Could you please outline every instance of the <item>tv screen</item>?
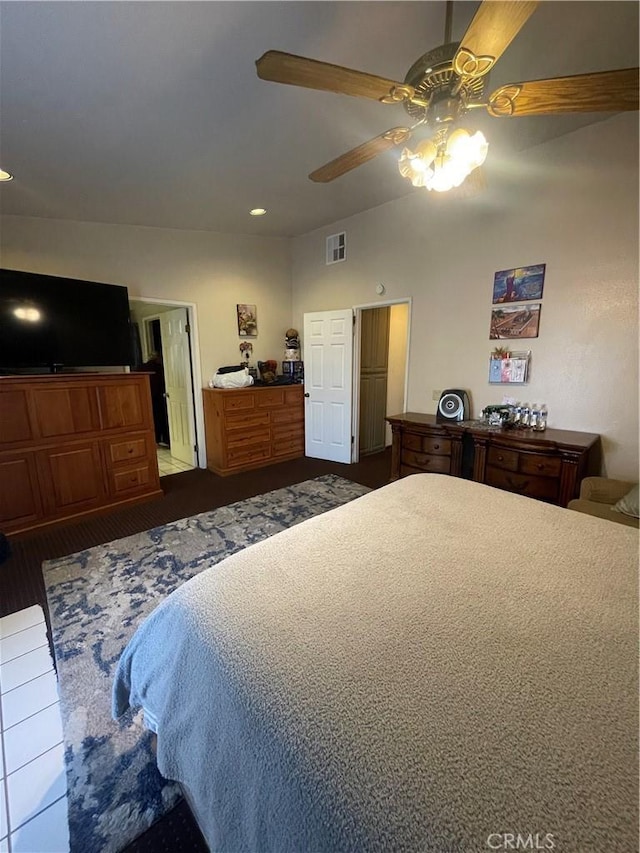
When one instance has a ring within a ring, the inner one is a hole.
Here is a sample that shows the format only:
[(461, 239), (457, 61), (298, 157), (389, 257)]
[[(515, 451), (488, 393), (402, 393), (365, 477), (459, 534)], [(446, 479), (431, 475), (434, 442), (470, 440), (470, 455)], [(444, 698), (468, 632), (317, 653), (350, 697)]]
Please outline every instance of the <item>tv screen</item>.
[(0, 371), (5, 373), (27, 368), (48, 371), (60, 371), (66, 368), (119, 366), (132, 364), (128, 294), (127, 287), (12, 270), (1, 269), (0, 274)]

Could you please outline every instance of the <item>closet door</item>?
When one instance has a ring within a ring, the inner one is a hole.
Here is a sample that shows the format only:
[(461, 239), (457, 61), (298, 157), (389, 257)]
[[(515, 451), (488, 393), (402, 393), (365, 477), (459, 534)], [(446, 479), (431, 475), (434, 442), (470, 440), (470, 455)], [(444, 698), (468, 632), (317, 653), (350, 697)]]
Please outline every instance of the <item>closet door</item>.
[(378, 308), (363, 310), (361, 317), (360, 403), (359, 450), (361, 455), (381, 451), (385, 449), (388, 360), (390, 310), (388, 306)]

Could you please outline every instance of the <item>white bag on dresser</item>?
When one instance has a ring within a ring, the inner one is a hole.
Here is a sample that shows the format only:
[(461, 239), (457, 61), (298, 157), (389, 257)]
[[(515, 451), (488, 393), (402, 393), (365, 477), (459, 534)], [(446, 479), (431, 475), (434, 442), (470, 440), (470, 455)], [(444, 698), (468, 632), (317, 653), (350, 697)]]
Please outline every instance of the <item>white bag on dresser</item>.
[(209, 387), (214, 388), (240, 388), (252, 385), (254, 381), (253, 377), (249, 373), (247, 368), (241, 368), (236, 371), (215, 374), (209, 383)]

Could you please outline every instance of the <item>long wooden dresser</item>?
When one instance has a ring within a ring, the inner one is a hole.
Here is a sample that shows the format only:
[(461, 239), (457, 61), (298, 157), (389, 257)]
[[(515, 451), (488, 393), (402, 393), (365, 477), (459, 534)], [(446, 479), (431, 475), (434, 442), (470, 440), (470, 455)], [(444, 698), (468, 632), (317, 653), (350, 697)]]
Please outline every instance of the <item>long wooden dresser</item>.
[(16, 534), (81, 516), (103, 513), (113, 508), (161, 496), (158, 471), (148, 375), (140, 373), (78, 374), (0, 377), (0, 531)]
[(203, 393), (208, 467), (214, 473), (224, 476), (299, 457), (304, 455), (304, 402), (302, 385), (275, 386), (251, 386), (239, 389), (203, 389)]
[(435, 415), (407, 412), (387, 418), (392, 428), (392, 480), (419, 472), (436, 472), (465, 477), (489, 485), (563, 506), (578, 495), (580, 483), (585, 476), (600, 473), (600, 438), (597, 434), (551, 429), (540, 432), (500, 427), (489, 427), (476, 421), (456, 422), (437, 422)]

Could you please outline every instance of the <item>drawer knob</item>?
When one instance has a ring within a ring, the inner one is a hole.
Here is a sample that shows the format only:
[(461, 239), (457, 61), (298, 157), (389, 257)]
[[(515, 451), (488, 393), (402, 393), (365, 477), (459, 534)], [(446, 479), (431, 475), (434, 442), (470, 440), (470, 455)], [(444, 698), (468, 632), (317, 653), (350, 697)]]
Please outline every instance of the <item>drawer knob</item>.
[(434, 444), (434, 450), (438, 450), (440, 446), (438, 445), (440, 444)]
[(543, 463), (539, 463), (537, 466), (538, 470), (543, 470), (545, 466), (544, 465)]
[(498, 456), (498, 461), (504, 461), (504, 457), (501, 455)]
[(129, 454), (133, 453), (133, 448), (129, 448), (128, 451)]

